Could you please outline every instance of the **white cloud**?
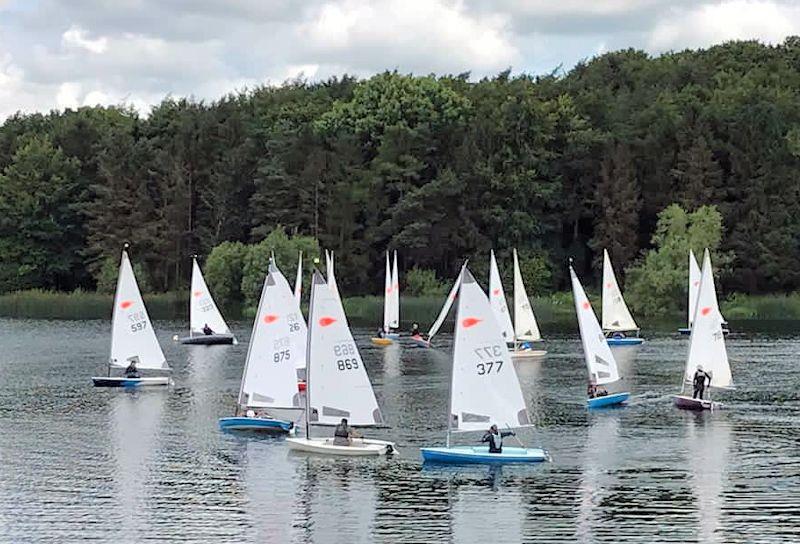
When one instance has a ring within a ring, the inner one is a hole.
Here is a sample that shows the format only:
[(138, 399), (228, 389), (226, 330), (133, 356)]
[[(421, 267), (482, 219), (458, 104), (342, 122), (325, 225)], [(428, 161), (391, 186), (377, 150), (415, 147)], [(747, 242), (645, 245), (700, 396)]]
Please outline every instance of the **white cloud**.
[(87, 33), (79, 27), (74, 25), (62, 34), (62, 44), (66, 47), (75, 47), (86, 50), (93, 53), (99, 54), (104, 52), (107, 47), (107, 40), (104, 36), (94, 40), (87, 38)]
[(770, 43), (780, 42), (789, 35), (800, 32), (800, 7), (796, 5), (764, 0), (735, 0), (701, 5), (688, 9), (673, 9), (667, 17), (658, 23), (652, 32), (649, 42), (650, 49), (657, 51), (701, 47), (737, 39), (756, 39)]

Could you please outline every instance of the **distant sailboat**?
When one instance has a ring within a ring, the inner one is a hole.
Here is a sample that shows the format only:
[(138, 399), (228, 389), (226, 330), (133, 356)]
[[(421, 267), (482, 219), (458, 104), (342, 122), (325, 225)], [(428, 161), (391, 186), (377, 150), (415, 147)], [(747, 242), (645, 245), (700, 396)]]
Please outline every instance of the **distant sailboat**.
[[(237, 340), (230, 330), (216, 305), (204, 279), (196, 258), (193, 257), (193, 263), (190, 296), (190, 329), (189, 336), (180, 339), (181, 344), (197, 344), (201, 345), (224, 344), (236, 344)], [(206, 328), (211, 331), (207, 335)]]
[(439, 331), (449, 313), (452, 306), (456, 299), (461, 280), (461, 276), (467, 263), (465, 262), (462, 267), (436, 319), (425, 336), (421, 336), (412, 337), (413, 340), (424, 347), (431, 347), (431, 343), (433, 338)]
[(394, 255), (394, 263), (393, 268), (390, 264), (389, 252), (387, 250), (385, 262), (384, 301), (382, 333), (381, 336), (371, 338), (372, 343), (383, 346), (391, 344), (393, 339), (399, 338), (399, 333), (395, 332), (399, 325), (399, 287), (397, 265), (397, 255), (395, 250)]
[[(709, 251), (705, 249), (701, 277), (691, 332), (690, 343), (681, 388), (681, 394), (673, 396), (676, 407), (699, 410), (712, 409), (720, 404), (710, 401), (710, 390), (715, 389), (733, 389), (733, 381), (724, 338), (723, 325), (724, 320), (719, 310)], [(711, 376), (710, 385), (706, 388), (709, 392), (708, 399), (694, 398), (683, 394), (687, 383), (691, 388), (695, 372), (700, 368)]]
[(288, 282), (272, 260), (263, 286), (249, 344), (238, 397), (236, 415), (219, 419), (220, 428), (224, 430), (243, 430), (277, 432), (291, 432), (295, 423), (302, 415), (297, 384), (297, 369), (305, 366), (306, 338), (306, 325)]
[(301, 303), (302, 289), (302, 250), (299, 253), (297, 269), (294, 290), (294, 295), (298, 305)]
[(688, 265), (689, 274), (688, 287), (687, 314), (687, 328), (679, 328), (679, 332), (686, 335), (690, 334), (697, 300), (701, 276), (701, 272), (695, 256), (692, 250), (689, 250)]
[(329, 287), (334, 293), (337, 298), (340, 298), (338, 287), (335, 277), (334, 270), (334, 256), (333, 252), (327, 250), (325, 251), (326, 261), (326, 269), (327, 283)]
[[(606, 336), (609, 345), (620, 346), (640, 345), (644, 340), (638, 337), (639, 329), (632, 316), (625, 302), (618, 284), (607, 250), (604, 249), (602, 303), (602, 322), (603, 332)], [(636, 336), (629, 336), (625, 333), (632, 333)]]
[(576, 314), (578, 320), (583, 349), (588, 373), (588, 378), (592, 394), (587, 400), (588, 408), (595, 408), (618, 404), (627, 400), (631, 394), (627, 392), (621, 392), (602, 394), (598, 394), (598, 388), (618, 382), (620, 378), (616, 361), (584, 290), (571, 265), (569, 268), (572, 285)]
[(543, 357), (547, 352), (543, 350), (533, 349), (533, 343), (541, 342), (542, 338), (526, 291), (520, 268), (516, 248), (513, 252), (514, 268), (514, 351), (511, 356), (516, 359)]
[(139, 290), (127, 252), (123, 248), (113, 309), (111, 347), (108, 365), (108, 377), (92, 377), (94, 385), (100, 387), (127, 387), (168, 385), (172, 382), (169, 376), (147, 377), (111, 377), (111, 368), (126, 369), (134, 362), (137, 371), (146, 370), (170, 371), (162, 350), (153, 330), (152, 325)]
[(352, 426), (374, 426), (383, 424), (383, 418), (361, 357), (348, 325), (340, 299), (327, 287), (327, 283), (318, 271), (314, 271), (311, 288), (307, 353), (306, 426), (306, 437), (286, 439), (290, 449), (320, 454), (354, 456), (384, 455), (394, 453), (397, 449), (392, 442), (370, 439), (354, 438), (351, 445), (336, 445), (333, 438), (311, 438), (310, 433), (310, 424), (336, 426), (345, 417)]
[(510, 315), (494, 252), (492, 249), (490, 255), (489, 299), (491, 307), (501, 331), (502, 336), (507, 344), (514, 343), (514, 327)]
[(442, 463), (519, 463), (540, 462), (548, 459), (548, 454), (540, 448), (511, 447), (503, 446), (502, 453), (489, 453), (488, 446), (450, 446), (450, 432), (485, 431), (494, 423), (501, 430), (532, 426), (518, 379), (506, 344), (486, 296), (468, 269), (464, 268), (460, 278), (450, 390), (450, 401), (447, 414), (446, 447), (422, 447), (421, 452), (424, 461)]

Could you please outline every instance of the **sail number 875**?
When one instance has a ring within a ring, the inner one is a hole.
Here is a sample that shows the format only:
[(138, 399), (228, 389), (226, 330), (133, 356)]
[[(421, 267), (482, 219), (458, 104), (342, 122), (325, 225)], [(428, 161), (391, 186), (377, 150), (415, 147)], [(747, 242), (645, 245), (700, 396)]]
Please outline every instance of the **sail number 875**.
[(488, 361), (480, 363), (476, 365), (478, 375), (486, 375), (490, 374), (494, 371), (495, 373), (499, 373), (501, 369), (503, 364), (503, 360), (498, 360), (496, 361)]

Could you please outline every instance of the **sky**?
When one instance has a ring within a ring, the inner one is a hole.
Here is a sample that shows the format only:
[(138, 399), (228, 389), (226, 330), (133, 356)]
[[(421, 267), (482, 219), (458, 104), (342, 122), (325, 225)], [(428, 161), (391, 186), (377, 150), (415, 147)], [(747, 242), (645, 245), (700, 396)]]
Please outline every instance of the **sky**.
[(167, 95), (213, 100), (231, 92), (300, 77), (317, 80), (345, 73), (362, 77), (386, 70), (418, 74), (471, 73), (474, 79), (508, 70), (537, 74), (569, 69), (578, 62), (608, 51), (633, 47), (655, 55), (666, 51), (702, 47), (734, 39), (758, 39), (766, 43), (779, 43), (787, 36), (800, 33), (800, 2), (793, 0), (212, 0), (0, 0), (0, 120), (18, 111), (33, 112), (100, 104), (130, 104), (144, 114)]

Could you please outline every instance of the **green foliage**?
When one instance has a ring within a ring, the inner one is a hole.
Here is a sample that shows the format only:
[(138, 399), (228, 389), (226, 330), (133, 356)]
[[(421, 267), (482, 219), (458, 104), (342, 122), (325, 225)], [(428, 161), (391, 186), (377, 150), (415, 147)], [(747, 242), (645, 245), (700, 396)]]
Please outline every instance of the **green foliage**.
[(434, 270), (418, 268), (414, 267), (405, 274), (405, 281), (406, 291), (408, 295), (413, 296), (429, 297), (444, 296), (448, 290), (448, 286), (442, 281), (437, 278)]
[(626, 297), (635, 312), (647, 316), (676, 315), (684, 305), (688, 280), (688, 253), (691, 248), (701, 265), (703, 252), (706, 247), (711, 253), (715, 273), (726, 269), (732, 260), (731, 254), (718, 251), (723, 233), (722, 216), (714, 206), (704, 206), (689, 214), (676, 204), (668, 206), (660, 215), (655, 233), (652, 239), (653, 249), (647, 252), (641, 260), (627, 270)]
[[(111, 319), (113, 295), (79, 290), (68, 292), (57, 292), (42, 290), (25, 290), (0, 295), (0, 316), (16, 318), (84, 320), (89, 319)], [(144, 301), (151, 319), (158, 320), (168, 320), (185, 319), (188, 302), (188, 291), (144, 295)]]
[(305, 271), (310, 270), (313, 265), (313, 259), (319, 256), (319, 246), (313, 238), (305, 236), (288, 236), (282, 227), (276, 227), (266, 238), (257, 244), (248, 246), (242, 271), (241, 292), (246, 306), (257, 306), (271, 256), (274, 254), (277, 263), (293, 287), (295, 277), (294, 272), (296, 268), (299, 250), (303, 252), (304, 266)]
[(800, 293), (796, 292), (789, 294), (751, 295), (737, 293), (722, 302), (720, 306), (722, 314), (728, 319), (788, 319), (795, 320), (800, 319)]
[[(553, 289), (553, 280), (550, 260), (545, 255), (538, 253), (533, 253), (523, 252), (518, 255), (519, 261), (520, 271), (529, 297), (550, 293)], [(513, 269), (511, 269), (511, 274), (508, 285), (513, 287)]]
[(220, 305), (230, 306), (244, 302), (241, 287), (245, 260), (249, 251), (248, 247), (239, 242), (223, 242), (213, 248), (205, 263), (203, 270), (204, 277), (215, 300)]
[[(98, 293), (103, 294), (115, 294), (119, 271), (119, 258), (107, 257), (103, 262), (99, 270), (95, 279)], [(132, 266), (140, 292), (144, 294), (153, 292), (153, 288), (146, 270), (142, 264), (138, 262), (133, 262)]]

